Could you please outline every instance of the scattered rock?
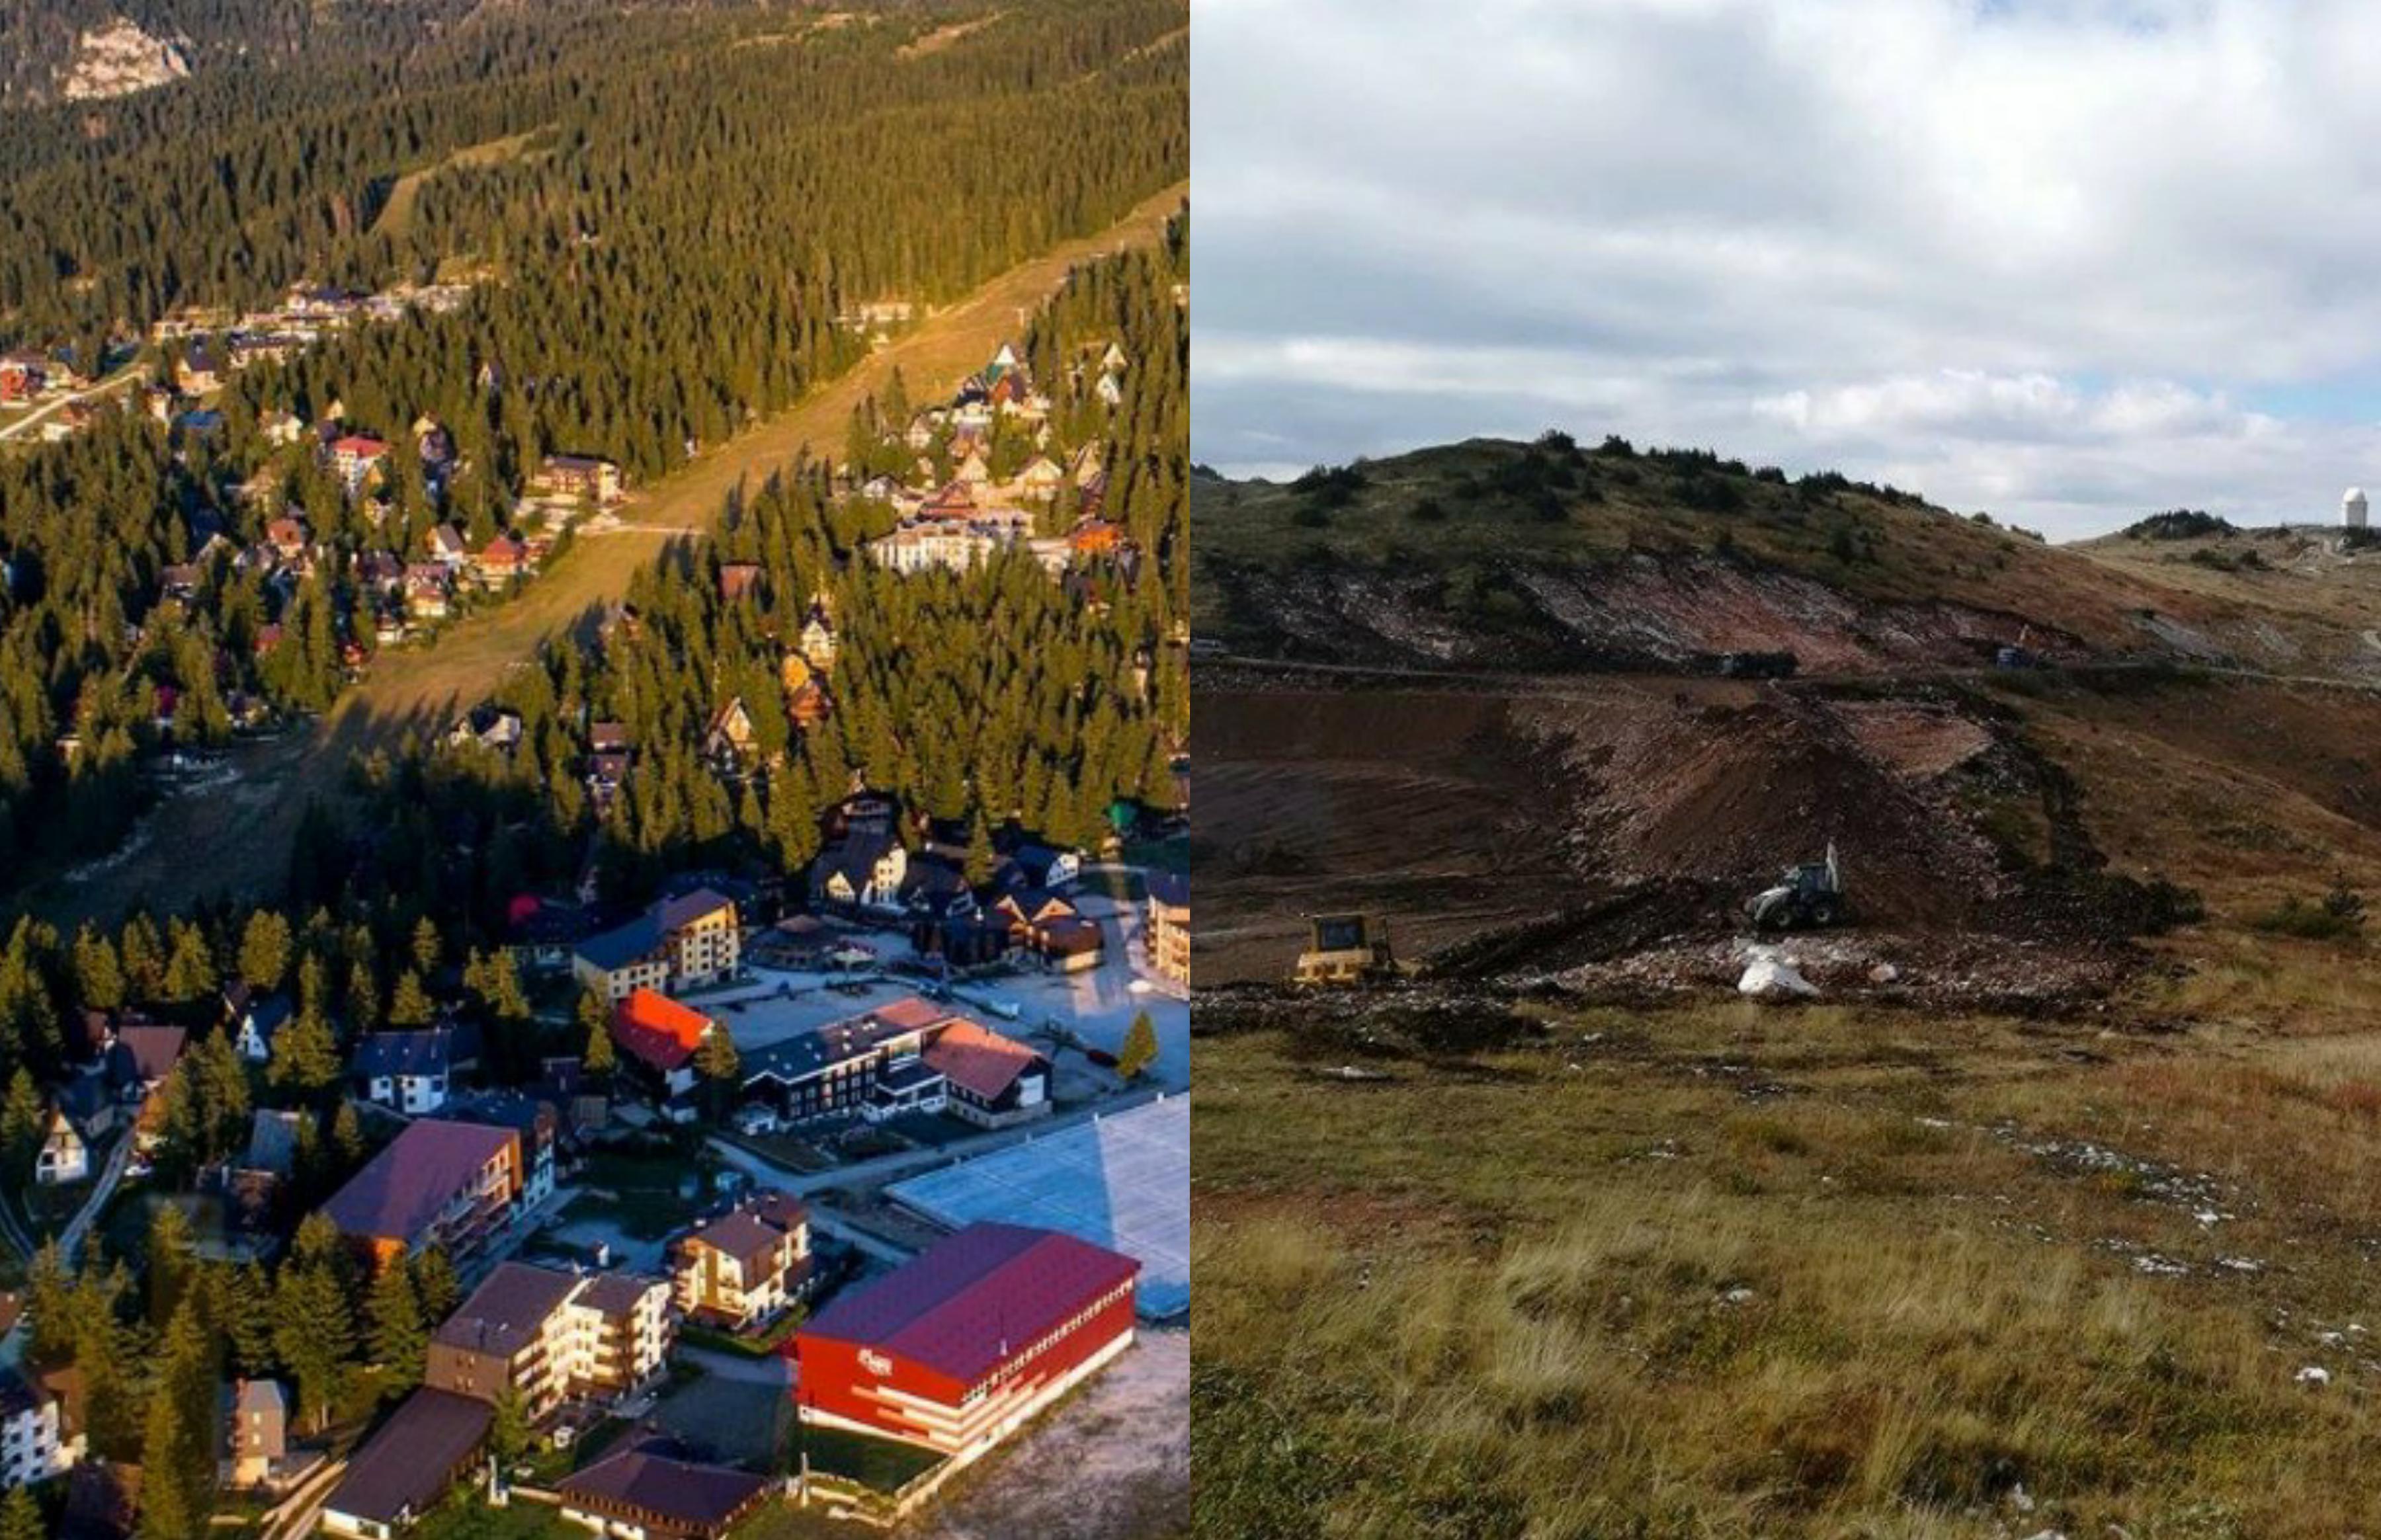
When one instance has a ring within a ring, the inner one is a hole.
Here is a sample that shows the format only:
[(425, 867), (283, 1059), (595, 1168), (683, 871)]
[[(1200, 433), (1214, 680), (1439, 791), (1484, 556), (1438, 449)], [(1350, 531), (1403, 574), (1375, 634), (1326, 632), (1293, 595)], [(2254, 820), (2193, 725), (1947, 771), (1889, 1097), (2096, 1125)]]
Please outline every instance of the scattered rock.
[(2296, 1383), (2314, 1387), (2321, 1387), (2328, 1384), (2331, 1376), (2327, 1370), (2320, 1366), (2309, 1365), (2301, 1368), (2294, 1376)]
[(1816, 997), (1819, 990), (1801, 975), (1792, 958), (1766, 948), (1750, 949), (1750, 960), (1738, 984), (1739, 992), (1749, 997), (1771, 999)]

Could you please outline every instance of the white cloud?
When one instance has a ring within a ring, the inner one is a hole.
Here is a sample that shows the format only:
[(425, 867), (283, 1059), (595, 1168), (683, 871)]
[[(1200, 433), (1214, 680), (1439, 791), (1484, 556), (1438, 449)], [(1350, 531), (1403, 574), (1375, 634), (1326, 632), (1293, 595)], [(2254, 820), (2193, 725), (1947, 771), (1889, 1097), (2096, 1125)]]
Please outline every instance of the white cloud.
[(2346, 481), (2381, 479), (2371, 416), (2381, 389), (2381, 94), (2363, 77), (2381, 50), (2381, 8), (2338, 0), (2087, 0), (2002, 5), (1925, 0), (1483, 0), (1457, 8), (1402, 0), (1193, 0), (1193, 152), (1200, 189), (1194, 431), (1202, 458), (1228, 466), (1281, 463), (1286, 437), (1307, 461), (1559, 421), (1580, 432), (1699, 443), (1800, 469), (1830, 464), (2075, 534), (2181, 503), (2251, 517), (2319, 514)]

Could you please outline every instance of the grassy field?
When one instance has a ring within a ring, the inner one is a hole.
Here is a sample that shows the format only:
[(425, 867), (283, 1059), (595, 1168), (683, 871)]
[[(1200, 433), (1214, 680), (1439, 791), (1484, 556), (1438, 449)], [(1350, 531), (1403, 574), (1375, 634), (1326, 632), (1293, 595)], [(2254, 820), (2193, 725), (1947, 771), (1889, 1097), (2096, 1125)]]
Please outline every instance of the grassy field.
[(455, 152), (435, 164), (406, 174), (397, 179), (372, 226), (373, 233), (401, 238), (409, 230), (422, 185), (429, 179), (447, 171), (485, 168), (552, 152), (535, 149), (536, 142), (546, 130), (541, 127), (480, 143)]
[(2381, 1188), (2368, 1159), (2381, 1111), (2381, 1050), (2361, 1037), (2268, 1038), (2214, 1027), (2174, 1036), (2005, 1021), (1736, 1006), (1549, 1017), (1543, 1044), (1448, 1064), (1384, 1063), (1387, 1083), (1318, 1081), (1289, 1034), (1201, 1043), (1194, 1432), (1201, 1532), (1221, 1535), (2335, 1535), (2381, 1522), (2381, 1496), (2338, 1477), (2381, 1449), (2381, 1366), (2367, 1343), (2372, 1236), (2381, 1232)]
[(540, 644), (586, 623), (626, 591), (631, 575), (673, 540), (707, 535), (739, 482), (763, 478), (812, 445), (839, 446), (852, 408), (901, 370), (915, 397), (952, 388), (1018, 331), (1020, 320), (1058, 286), (1073, 266), (1105, 253), (1155, 242), (1188, 194), (1185, 184), (1153, 196), (1100, 236), (1061, 244), (928, 318), (791, 408), (707, 451), (682, 470), (635, 491), (617, 532), (576, 539), (516, 598), (448, 627), (429, 649), (387, 653), (325, 719), (238, 752), (241, 782), (224, 795), (168, 802), (157, 810), (140, 846), (110, 870), (78, 884), (53, 882), (39, 895), (43, 912), (65, 925), (119, 914), (138, 903), (157, 910), (185, 908), (210, 895), (257, 892), (284, 877), (290, 839), (311, 799), (335, 799), (350, 758), (450, 721), (458, 707), (484, 698), (507, 671), (533, 658)]

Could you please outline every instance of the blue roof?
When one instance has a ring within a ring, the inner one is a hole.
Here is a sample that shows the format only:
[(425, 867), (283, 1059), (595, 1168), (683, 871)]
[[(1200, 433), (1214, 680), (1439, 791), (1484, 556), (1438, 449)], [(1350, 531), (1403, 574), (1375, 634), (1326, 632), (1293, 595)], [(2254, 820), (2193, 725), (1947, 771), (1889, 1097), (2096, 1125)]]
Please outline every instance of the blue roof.
[(619, 928), (592, 936), (579, 944), (576, 955), (607, 973), (653, 955), (661, 944), (661, 931), (651, 916), (641, 916)]

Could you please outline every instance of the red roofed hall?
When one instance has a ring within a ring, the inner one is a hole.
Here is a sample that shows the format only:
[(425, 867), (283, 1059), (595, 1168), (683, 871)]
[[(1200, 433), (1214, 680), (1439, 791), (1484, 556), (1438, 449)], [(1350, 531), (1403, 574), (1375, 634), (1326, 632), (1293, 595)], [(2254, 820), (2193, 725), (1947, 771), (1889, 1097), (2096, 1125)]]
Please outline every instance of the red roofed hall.
[(794, 1340), (798, 1412), (804, 1423), (860, 1431), (931, 1448), (962, 1462), (977, 1458), (1122, 1352), (1134, 1340), (1136, 1260), (1057, 1231), (980, 1222), (957, 1231), (885, 1278), (843, 1295), (812, 1319)]

